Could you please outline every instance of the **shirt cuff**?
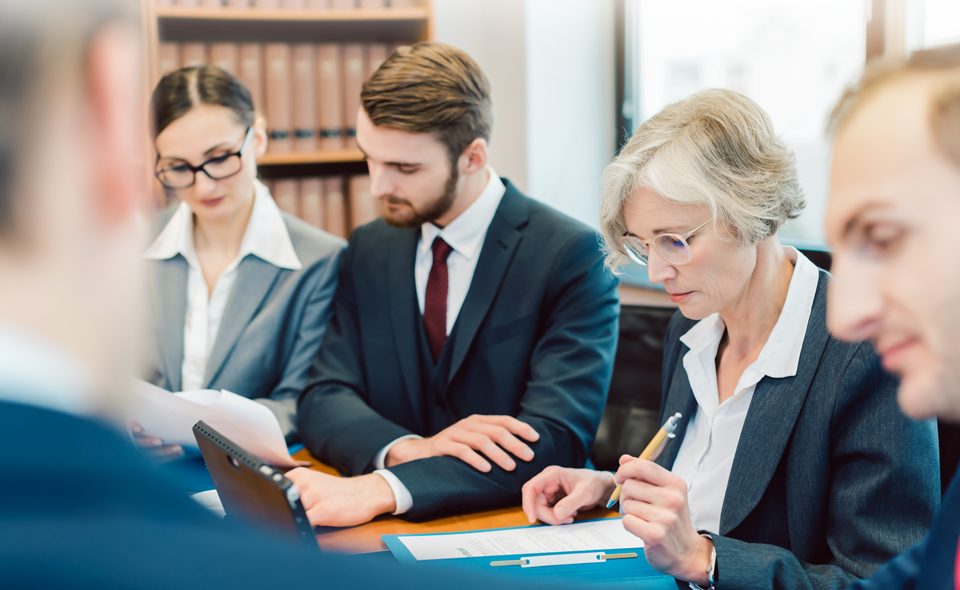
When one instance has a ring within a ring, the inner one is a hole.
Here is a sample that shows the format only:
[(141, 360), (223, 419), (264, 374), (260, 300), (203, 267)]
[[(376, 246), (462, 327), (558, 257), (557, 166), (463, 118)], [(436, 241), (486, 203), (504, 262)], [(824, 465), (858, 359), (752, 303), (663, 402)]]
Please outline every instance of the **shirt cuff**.
[(413, 505), (412, 497), (409, 491), (396, 475), (385, 469), (377, 469), (374, 473), (378, 474), (385, 479), (392, 491), (395, 499), (396, 508), (392, 515), (401, 515), (412, 509)]
[(386, 468), (385, 463), (386, 456), (395, 445), (402, 441), (410, 439), (418, 439), (422, 440), (423, 437), (414, 434), (410, 434), (398, 438), (393, 441), (381, 449), (372, 461), (372, 465), (375, 470), (382, 470)]

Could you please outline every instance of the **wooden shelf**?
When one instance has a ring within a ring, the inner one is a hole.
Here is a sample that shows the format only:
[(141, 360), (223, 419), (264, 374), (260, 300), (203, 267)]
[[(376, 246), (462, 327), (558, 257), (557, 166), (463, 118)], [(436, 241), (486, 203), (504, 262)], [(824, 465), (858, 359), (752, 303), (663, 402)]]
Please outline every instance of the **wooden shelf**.
[(365, 160), (363, 153), (358, 150), (342, 150), (337, 151), (292, 152), (284, 153), (267, 153), (257, 161), (258, 166), (287, 165), (327, 163), (344, 163), (361, 162)]
[(156, 6), (155, 13), (159, 20), (169, 19), (215, 21), (263, 21), (286, 22), (365, 22), (378, 21), (382, 22), (411, 21), (428, 21), (429, 9), (425, 7), (367, 10), (363, 9), (345, 10), (313, 10), (238, 8), (219, 8), (170, 6)]

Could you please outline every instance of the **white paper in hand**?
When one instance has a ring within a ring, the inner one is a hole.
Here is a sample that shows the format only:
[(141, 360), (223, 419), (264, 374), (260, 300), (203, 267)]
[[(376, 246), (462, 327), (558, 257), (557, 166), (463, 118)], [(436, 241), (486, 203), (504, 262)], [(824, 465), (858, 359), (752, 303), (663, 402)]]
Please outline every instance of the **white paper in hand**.
[(310, 463), (295, 460), (289, 455), (281, 428), (273, 413), (264, 405), (225, 390), (218, 391), (206, 390), (172, 393), (140, 380), (136, 380), (134, 388), (134, 403), (128, 419), (140, 424), (146, 434), (159, 437), (167, 444), (177, 444), (187, 447), (198, 448), (192, 429), (195, 423), (201, 420), (242, 448), (254, 454), (264, 461), (276, 466), (302, 466)]

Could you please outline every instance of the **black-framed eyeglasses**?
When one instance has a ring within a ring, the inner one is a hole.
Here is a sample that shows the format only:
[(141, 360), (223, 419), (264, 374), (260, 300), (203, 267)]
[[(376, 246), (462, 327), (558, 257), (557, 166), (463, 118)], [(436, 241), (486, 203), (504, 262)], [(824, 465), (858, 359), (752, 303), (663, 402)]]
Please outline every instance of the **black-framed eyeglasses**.
[[(715, 218), (711, 218), (684, 235), (664, 233), (656, 236), (653, 241), (654, 247), (668, 264), (679, 266), (686, 264), (693, 258), (687, 240), (708, 225)], [(649, 255), (647, 247), (638, 237), (627, 234), (620, 238), (620, 244), (627, 256), (635, 262), (644, 266), (648, 265)]]
[[(238, 150), (224, 155), (209, 159), (198, 166), (193, 166), (185, 162), (167, 168), (155, 170), (155, 175), (164, 187), (174, 190), (180, 190), (188, 188), (196, 182), (196, 173), (201, 171), (213, 180), (222, 180), (235, 175), (242, 170), (242, 156), (253, 136), (253, 129), (251, 125), (247, 130), (242, 144)], [(158, 153), (155, 168), (159, 166), (161, 158)]]

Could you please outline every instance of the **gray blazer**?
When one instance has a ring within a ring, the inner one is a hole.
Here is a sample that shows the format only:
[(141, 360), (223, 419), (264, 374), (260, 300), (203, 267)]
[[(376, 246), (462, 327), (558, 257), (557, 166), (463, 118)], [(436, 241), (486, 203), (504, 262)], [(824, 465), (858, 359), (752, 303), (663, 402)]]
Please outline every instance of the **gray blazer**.
[[(267, 405), (276, 415), (289, 442), (296, 439), (295, 419), (296, 402), (305, 384), (312, 359), (319, 348), (331, 313), (331, 302), (336, 290), (340, 258), (347, 243), (286, 213), (282, 213), (294, 250), (303, 266), (300, 270), (281, 269), (250, 254), (241, 262), (207, 366), (202, 387), (209, 389), (225, 389)], [(189, 263), (182, 255), (166, 260), (149, 260), (150, 299), (155, 338), (151, 339), (144, 379), (167, 390), (180, 392)], [(158, 236), (177, 209), (173, 206), (158, 214), (154, 237)]]
[[(845, 343), (832, 338), (825, 327), (828, 274), (821, 271), (796, 376), (782, 379), (764, 378), (758, 383), (740, 437), (722, 506), (719, 531), (710, 531), (717, 551), (718, 589), (840, 589), (863, 577), (925, 537), (940, 499), (937, 429), (934, 421), (916, 422), (905, 417), (896, 404), (897, 380), (881, 370), (879, 358), (869, 343)], [(665, 340), (661, 418), (680, 411), (683, 415), (677, 431), (677, 442), (667, 446), (655, 462), (671, 469), (696, 404), (682, 361), (688, 349), (679, 339), (695, 322), (677, 313), (670, 323)]]

